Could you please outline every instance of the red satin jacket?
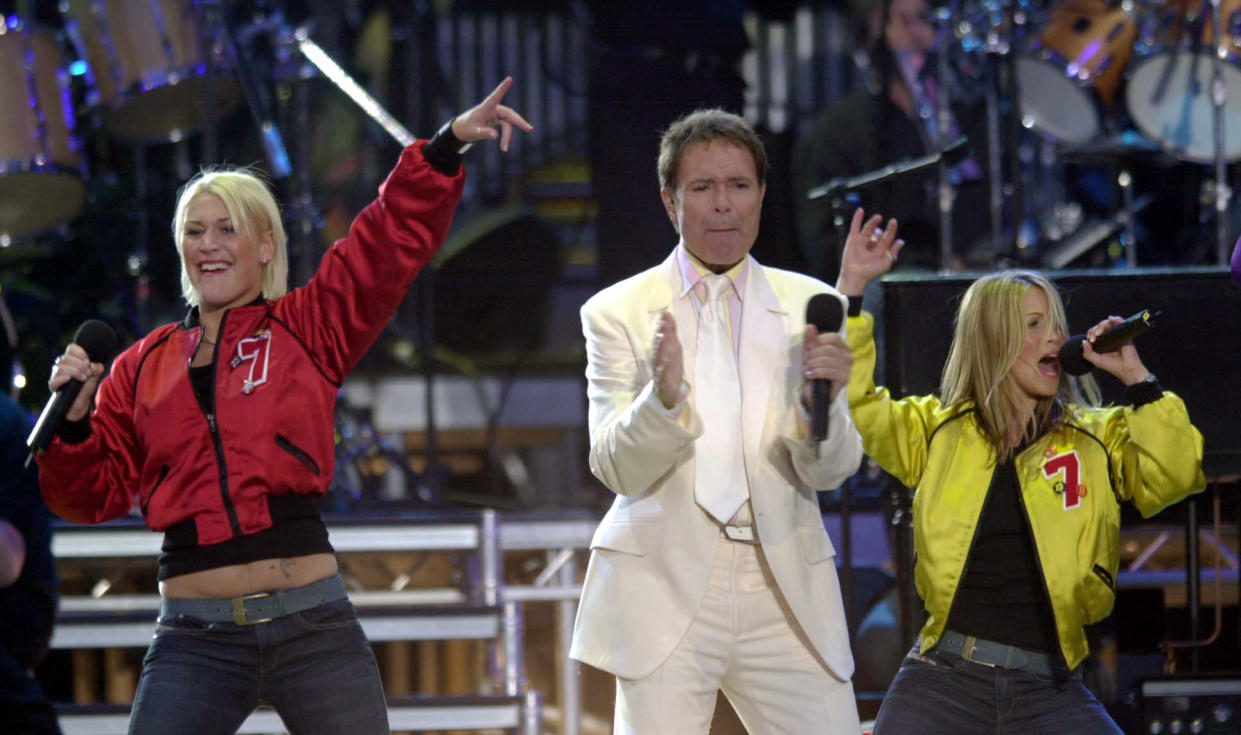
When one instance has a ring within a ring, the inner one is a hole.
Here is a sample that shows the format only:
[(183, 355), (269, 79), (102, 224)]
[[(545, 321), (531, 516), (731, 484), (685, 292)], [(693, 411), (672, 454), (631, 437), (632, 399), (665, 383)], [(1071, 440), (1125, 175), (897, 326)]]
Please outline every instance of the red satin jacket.
[(100, 386), (90, 421), (90, 436), (81, 444), (56, 438), (39, 459), (42, 494), (50, 508), (68, 521), (96, 523), (127, 515), (136, 499), (149, 528), (159, 531), (192, 519), (200, 546), (271, 528), (267, 496), (293, 493), (323, 495), (330, 484), (334, 462), (334, 405), (339, 386), (388, 323), (415, 276), (443, 242), (462, 191), (464, 171), (448, 177), (430, 166), (421, 154), (421, 142), (408, 147), (372, 202), (355, 219), (348, 234), (325, 254), (311, 282), (274, 301), (262, 301), (229, 310), (221, 321), (214, 364), (214, 412), (201, 408), (189, 380), (188, 367), (204, 333), (193, 310), (184, 322), (159, 327), (120, 354)]

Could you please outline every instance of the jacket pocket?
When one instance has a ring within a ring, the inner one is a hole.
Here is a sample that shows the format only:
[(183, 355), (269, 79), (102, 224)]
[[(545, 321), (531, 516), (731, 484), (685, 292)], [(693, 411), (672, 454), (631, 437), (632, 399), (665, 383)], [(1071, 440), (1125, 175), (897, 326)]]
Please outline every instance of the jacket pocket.
[(159, 476), (147, 496), (146, 500), (141, 506), (141, 510), (143, 517), (147, 516), (148, 509), (156, 493), (162, 485), (170, 473), (171, 466), (165, 463), (161, 468)]
[(1085, 596), (1086, 618), (1085, 623), (1093, 623), (1106, 617), (1113, 609), (1115, 602), (1115, 586), (1114, 575), (1100, 563), (1094, 563), (1083, 582)]
[(596, 531), (591, 543), (591, 550), (600, 549), (620, 552), (638, 556), (645, 556), (649, 548), (651, 538), (656, 529), (656, 521), (644, 521), (642, 522), (615, 522), (600, 526)]
[(295, 444), (282, 434), (275, 435), (275, 443), (282, 449), (291, 455), (310, 470), (315, 476), (319, 476), (321, 472), (318, 464), (310, 454)]
[(1113, 575), (1100, 565), (1096, 563), (1093, 566), (1092, 570), (1098, 578), (1106, 584), (1108, 588), (1115, 592), (1115, 585)]
[(797, 529), (800, 544), (804, 556), (808, 564), (816, 564), (834, 558), (836, 551), (825, 529), (805, 527)]

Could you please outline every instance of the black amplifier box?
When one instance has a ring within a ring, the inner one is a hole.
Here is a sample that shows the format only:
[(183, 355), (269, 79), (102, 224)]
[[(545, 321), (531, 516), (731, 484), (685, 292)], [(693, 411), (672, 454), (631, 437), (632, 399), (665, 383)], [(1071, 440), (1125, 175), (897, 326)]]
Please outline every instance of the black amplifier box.
[(1241, 674), (1214, 675), (1162, 677), (1144, 680), (1140, 686), (1143, 735), (1241, 735)]

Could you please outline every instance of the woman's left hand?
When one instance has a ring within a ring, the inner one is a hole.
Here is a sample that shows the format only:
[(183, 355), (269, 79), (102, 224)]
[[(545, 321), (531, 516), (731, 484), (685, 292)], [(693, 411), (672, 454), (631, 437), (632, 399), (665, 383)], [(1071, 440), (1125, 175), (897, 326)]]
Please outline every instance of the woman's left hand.
[(514, 125), (525, 132), (530, 132), (533, 128), (521, 115), (514, 110), (500, 103), (513, 84), (513, 77), (506, 77), (488, 97), (476, 106), (454, 118), (451, 127), (453, 133), (459, 141), (466, 143), (499, 138), (501, 151), (508, 151)]
[(1106, 330), (1123, 322), (1123, 317), (1111, 316), (1091, 327), (1087, 332), (1082, 354), (1087, 361), (1099, 368), (1115, 376), (1127, 386), (1133, 385), (1145, 379), (1150, 374), (1143, 364), (1132, 341), (1126, 341), (1117, 351), (1102, 353), (1096, 352), (1093, 347), (1093, 341)]

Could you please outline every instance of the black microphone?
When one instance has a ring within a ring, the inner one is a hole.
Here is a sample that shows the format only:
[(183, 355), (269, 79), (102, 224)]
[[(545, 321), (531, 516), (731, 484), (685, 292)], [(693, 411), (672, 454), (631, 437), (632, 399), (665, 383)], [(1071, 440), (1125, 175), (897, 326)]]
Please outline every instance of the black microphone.
[[(815, 326), (820, 334), (838, 332), (845, 314), (840, 300), (829, 294), (821, 293), (815, 295), (808, 301), (806, 311), (806, 322)], [(825, 440), (828, 435), (828, 416), (830, 405), (830, 381), (823, 379), (813, 379), (812, 384), (812, 422), (810, 438), (816, 442)]]
[[(34, 456), (43, 452), (51, 441), (65, 416), (84, 384), (81, 380), (73, 379), (62, 386), (54, 395), (50, 397), (27, 440), (27, 445), (30, 450), (26, 463), (30, 463)], [(109, 363), (117, 351), (118, 341), (115, 331), (107, 324), (98, 320), (87, 320), (79, 327), (72, 341), (86, 352), (91, 362)]]
[[(1107, 329), (1098, 336), (1092, 346), (1097, 353), (1115, 352), (1125, 343), (1142, 334), (1154, 325), (1153, 318), (1163, 312), (1144, 310)], [(1087, 339), (1085, 334), (1071, 336), (1059, 350), (1058, 359), (1062, 368), (1071, 375), (1080, 376), (1088, 373), (1095, 367), (1084, 358), (1082, 342)]]

